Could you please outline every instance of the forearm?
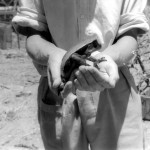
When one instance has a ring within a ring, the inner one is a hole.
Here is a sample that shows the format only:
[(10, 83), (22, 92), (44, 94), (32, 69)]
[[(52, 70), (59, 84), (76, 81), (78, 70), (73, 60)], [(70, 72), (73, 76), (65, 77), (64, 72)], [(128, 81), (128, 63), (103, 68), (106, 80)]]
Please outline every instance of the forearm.
[(56, 56), (59, 60), (59, 55), (61, 60), (61, 55), (65, 55), (64, 54), (66, 51), (60, 48), (56, 47), (50, 33), (48, 32), (40, 32), (36, 31), (33, 29), (28, 29), (28, 32), (26, 44), (26, 48), (27, 52), (29, 55), (33, 60), (35, 62), (38, 64), (45, 65), (47, 65), (48, 59), (52, 59)]
[(46, 65), (50, 54), (53, 52), (54, 48), (56, 49), (56, 46), (53, 44), (44, 39), (41, 35), (38, 35), (34, 34), (34, 35), (28, 37), (26, 43), (26, 48), (29, 55), (33, 60), (34, 61), (39, 64), (44, 65)]
[(109, 47), (105, 49), (102, 53), (108, 55), (116, 62), (118, 66), (122, 66), (124, 64), (129, 63), (129, 61), (133, 58), (134, 54), (133, 53), (137, 48), (136, 31), (137, 30), (133, 30), (131, 31), (130, 31), (126, 33), (119, 38), (116, 43)]

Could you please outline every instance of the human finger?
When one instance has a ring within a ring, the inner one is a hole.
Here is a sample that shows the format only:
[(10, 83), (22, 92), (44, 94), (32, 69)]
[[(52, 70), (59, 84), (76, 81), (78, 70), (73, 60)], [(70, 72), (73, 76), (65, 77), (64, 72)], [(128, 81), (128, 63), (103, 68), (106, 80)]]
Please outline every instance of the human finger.
[(50, 63), (49, 66), (48, 71), (48, 75), (49, 73), (52, 82), (52, 86), (54, 89), (58, 88), (58, 87), (61, 83), (60, 67), (60, 64), (58, 63), (52, 63), (54, 64)]
[(80, 66), (79, 69), (80, 71), (83, 75), (88, 84), (89, 88), (90, 91), (94, 91), (99, 89), (99, 86), (96, 80), (95, 81), (95, 77), (94, 79), (92, 75), (89, 71), (89, 66)]
[(106, 88), (110, 88), (109, 82), (110, 78), (108, 74), (107, 73), (102, 71), (102, 72), (95, 68), (90, 67), (89, 70), (89, 71), (95, 79), (100, 86), (101, 84), (101, 86)]
[(84, 76), (81, 72), (81, 70), (80, 72), (79, 70), (75, 72), (76, 80), (75, 80), (77, 83), (77, 85), (82, 86), (80, 87), (86, 90), (90, 89), (89, 88), (89, 86)]
[(81, 85), (79, 81), (76, 79), (74, 81), (75, 88), (82, 91), (83, 90), (84, 90)]
[(72, 82), (70, 81), (68, 81), (65, 85), (62, 92), (61, 93), (62, 97), (64, 98), (65, 97), (72, 92)]

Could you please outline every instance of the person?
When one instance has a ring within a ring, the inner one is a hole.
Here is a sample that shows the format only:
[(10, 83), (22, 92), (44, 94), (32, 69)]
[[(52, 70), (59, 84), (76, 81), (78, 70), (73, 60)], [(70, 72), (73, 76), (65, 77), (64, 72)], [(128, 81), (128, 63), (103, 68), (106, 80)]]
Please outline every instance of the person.
[[(128, 62), (132, 59), (137, 48), (137, 35), (148, 31), (149, 27), (143, 11), (146, 5), (147, 0), (91, 0), (67, 0), (63, 1), (53, 0), (20, 0), (21, 6), (18, 12), (12, 21), (15, 28), (21, 33), (27, 35), (26, 48), (29, 55), (32, 59), (34, 64), (41, 76), (38, 92), (38, 116), (43, 142), (46, 150), (108, 150), (144, 150), (144, 140), (142, 122), (141, 101), (133, 79), (127, 67)], [(74, 79), (67, 82), (62, 93), (63, 100), (57, 93), (58, 88), (61, 83), (61, 68), (62, 60), (66, 53), (81, 42), (85, 41), (94, 36), (96, 36), (101, 48), (90, 55), (96, 59), (101, 59), (103, 56), (107, 61), (100, 62), (97, 68), (93, 66), (87, 66), (81, 65), (78, 69), (73, 72), (75, 77)], [(60, 104), (59, 101), (65, 101), (66, 103)], [(71, 91), (75, 87), (75, 94)]]

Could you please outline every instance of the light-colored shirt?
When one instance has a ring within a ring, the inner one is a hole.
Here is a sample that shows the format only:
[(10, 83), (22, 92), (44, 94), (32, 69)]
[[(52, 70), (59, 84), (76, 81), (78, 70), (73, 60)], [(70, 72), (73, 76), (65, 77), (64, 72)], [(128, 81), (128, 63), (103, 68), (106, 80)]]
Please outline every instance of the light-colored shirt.
[(67, 0), (63, 1), (57, 0), (20, 0), (21, 6), (16, 16), (12, 20), (14, 24), (26, 27), (31, 27), (35, 29), (40, 31), (44, 31), (49, 30), (54, 40), (58, 47), (68, 50), (75, 45), (81, 41), (86, 40), (90, 36), (96, 35), (100, 44), (101, 44), (103, 49), (112, 44), (115, 38), (118, 37), (129, 30), (134, 28), (138, 28), (147, 31), (149, 27), (147, 20), (143, 12), (147, 2), (147, 0)]

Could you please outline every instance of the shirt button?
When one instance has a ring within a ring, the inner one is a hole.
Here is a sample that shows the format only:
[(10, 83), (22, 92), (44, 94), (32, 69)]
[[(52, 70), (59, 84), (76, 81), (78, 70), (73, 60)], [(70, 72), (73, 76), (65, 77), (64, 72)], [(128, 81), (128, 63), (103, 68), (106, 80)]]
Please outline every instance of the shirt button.
[(80, 18), (83, 19), (84, 17), (84, 15), (81, 15)]

